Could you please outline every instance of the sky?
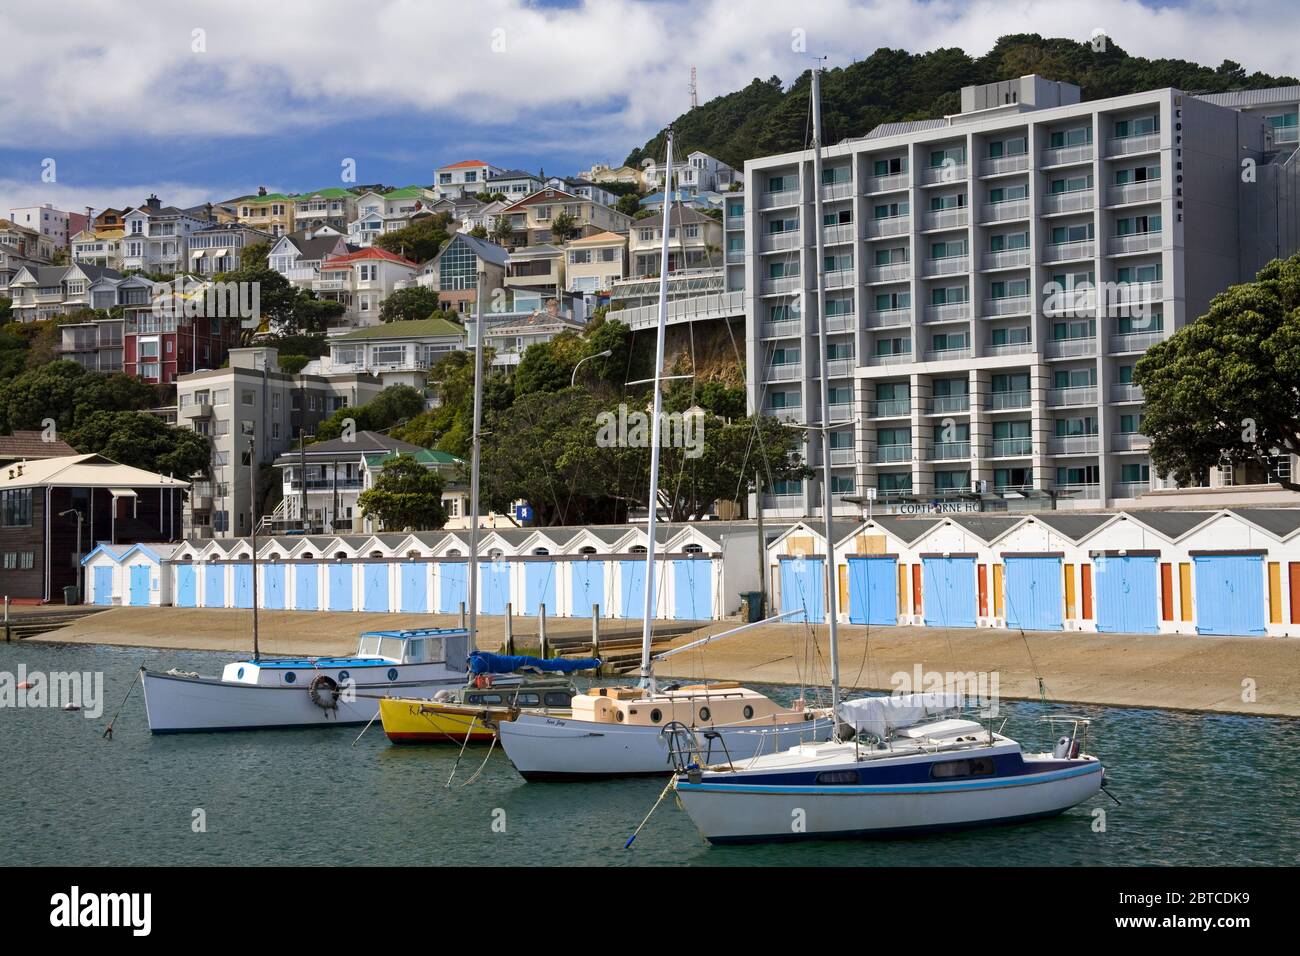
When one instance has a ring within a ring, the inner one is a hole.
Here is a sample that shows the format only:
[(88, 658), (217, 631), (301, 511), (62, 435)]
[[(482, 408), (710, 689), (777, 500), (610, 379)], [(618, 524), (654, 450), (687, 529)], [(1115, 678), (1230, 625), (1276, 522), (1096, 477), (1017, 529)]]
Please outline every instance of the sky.
[(151, 192), (179, 207), (232, 198), (256, 191), (301, 191), (341, 185), (345, 160), (355, 161), (357, 183), (429, 184), (435, 167), (469, 158), (551, 174), (574, 174), (597, 162), (616, 164), (687, 107), (691, 66), (697, 67), (700, 102), (776, 74), (789, 83), (823, 54), (829, 66), (844, 66), (884, 45), (917, 52), (954, 45), (979, 56), (1006, 32), (1031, 32), (1086, 40), (1100, 28), (1133, 55), (1186, 58), (1213, 66), (1232, 58), (1251, 70), (1300, 75), (1294, 0), (1263, 0), (1257, 3), (1022, 0), (559, 0), (224, 0), (4, 0), (0, 22), (0, 217), (15, 207), (49, 201), (65, 211), (140, 204)]

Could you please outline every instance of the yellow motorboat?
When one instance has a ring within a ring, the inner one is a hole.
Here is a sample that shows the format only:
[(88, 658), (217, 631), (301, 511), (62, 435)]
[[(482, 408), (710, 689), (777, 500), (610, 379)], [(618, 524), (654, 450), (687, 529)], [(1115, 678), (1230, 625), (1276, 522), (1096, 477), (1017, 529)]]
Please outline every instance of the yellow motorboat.
[(577, 691), (571, 682), (562, 678), (524, 678), (493, 683), (490, 679), (480, 679), (463, 688), (441, 691), (431, 699), (387, 698), (380, 699), (380, 716), (386, 735), (392, 743), (409, 744), (488, 742), (494, 737), (496, 723), (513, 719), (520, 712), (569, 716), (572, 698)]

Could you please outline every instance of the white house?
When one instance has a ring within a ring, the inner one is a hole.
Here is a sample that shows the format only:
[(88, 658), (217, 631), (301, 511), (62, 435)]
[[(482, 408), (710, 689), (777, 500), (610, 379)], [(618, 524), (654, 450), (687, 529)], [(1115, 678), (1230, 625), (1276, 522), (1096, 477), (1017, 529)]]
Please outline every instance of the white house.
[(485, 190), (491, 178), (504, 172), (501, 168), (479, 160), (467, 160), (439, 167), (435, 171), (435, 189), (438, 196), (444, 198), (472, 195)]
[(261, 243), (277, 244), (276, 238), (270, 234), (236, 222), (220, 224), (213, 224), (191, 233), (188, 243), (187, 256), (187, 269), (189, 273), (206, 277), (235, 270), (240, 267), (243, 248)]
[(321, 263), (326, 259), (344, 255), (351, 251), (343, 235), (331, 227), (323, 226), (313, 229), (302, 230), (280, 237), (272, 248), (268, 258), (269, 266), (298, 287), (310, 289), (313, 282), (319, 279)]
[(487, 179), (487, 191), (493, 193), (501, 193), (511, 200), (520, 199), (542, 188), (544, 184), (542, 178), (518, 169), (500, 171)]
[(197, 212), (183, 210), (173, 206), (163, 206), (156, 195), (151, 195), (144, 204), (128, 212), (124, 217), (124, 232), (122, 254), (122, 263), (125, 270), (172, 274), (185, 271), (188, 264), (188, 241), (191, 234), (212, 225), (211, 220), (200, 216)]
[(320, 297), (341, 302), (347, 309), (341, 324), (352, 326), (371, 326), (379, 324), (380, 305), (398, 286), (400, 282), (413, 282), (420, 271), (417, 264), (380, 248), (372, 247), (327, 258), (321, 264), (321, 278), (313, 281), (312, 286)]

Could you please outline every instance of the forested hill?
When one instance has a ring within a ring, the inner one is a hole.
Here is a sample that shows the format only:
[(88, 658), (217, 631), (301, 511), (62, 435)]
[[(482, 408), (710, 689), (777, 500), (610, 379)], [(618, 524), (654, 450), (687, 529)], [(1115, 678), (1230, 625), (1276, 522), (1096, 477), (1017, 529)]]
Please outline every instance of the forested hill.
[[(827, 144), (865, 134), (879, 123), (940, 117), (960, 111), (959, 91), (962, 86), (993, 82), (1033, 73), (1079, 85), (1085, 101), (1173, 86), (1190, 92), (1215, 92), (1297, 84), (1296, 78), (1248, 72), (1237, 63), (1226, 59), (1217, 69), (1178, 59), (1151, 60), (1127, 54), (1110, 39), (1102, 51), (1094, 51), (1092, 43), (1028, 34), (1003, 36), (987, 55), (974, 59), (955, 47), (919, 54), (881, 48), (866, 59), (846, 67), (826, 70), (822, 84), (824, 139)], [(677, 155), (700, 149), (739, 169), (746, 159), (801, 149), (806, 146), (810, 72), (803, 73), (788, 91), (778, 77), (752, 81), (747, 87), (709, 101), (675, 119)], [(663, 132), (627, 156), (626, 164), (635, 165), (646, 157), (663, 158)]]

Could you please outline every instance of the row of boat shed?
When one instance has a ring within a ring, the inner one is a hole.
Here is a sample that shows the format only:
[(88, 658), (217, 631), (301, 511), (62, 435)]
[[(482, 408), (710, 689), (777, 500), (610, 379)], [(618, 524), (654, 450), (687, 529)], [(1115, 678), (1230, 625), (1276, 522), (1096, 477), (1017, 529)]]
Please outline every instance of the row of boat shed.
[[(1020, 516), (973, 514), (918, 517), (885, 516), (833, 523), (840, 619), (852, 624), (1144, 633), (1300, 636), (1300, 509), (1243, 508), (1217, 511), (1041, 512)], [(258, 604), (265, 609), (455, 614), (467, 600), (468, 531), (397, 534), (276, 537), (258, 540)], [(531, 616), (640, 618), (644, 602), (646, 528), (623, 525), (483, 531), (480, 543), (479, 613)], [(253, 561), (249, 539), (231, 538), (119, 547), (100, 545), (84, 559), (87, 603), (249, 608), (253, 600)], [(751, 522), (705, 522), (658, 527), (655, 617), (667, 620), (716, 620), (736, 615), (743, 593), (759, 589), (757, 527)], [(795, 614), (788, 620), (824, 621), (827, 600), (823, 525), (814, 521), (765, 528), (763, 549), (771, 608)]]
[[(352, 611), (456, 614), (468, 599), (468, 530), (412, 533), (332, 536), (282, 536), (257, 540), (257, 606), (270, 610)], [(647, 533), (645, 527), (623, 525), (482, 531), (479, 546), (479, 613), (538, 615), (575, 617), (641, 618), (645, 593)], [(166, 545), (98, 546), (85, 557), (86, 603), (251, 609), (254, 600), (252, 546), (248, 538), (213, 538)], [(736, 612), (743, 592), (757, 590), (761, 551), (755, 525), (715, 523), (660, 525), (656, 537), (657, 567), (654, 604), (658, 619), (713, 621)]]
[[(1140, 511), (1113, 513), (1041, 512), (1025, 516), (962, 514), (925, 518), (879, 517), (863, 522), (833, 522), (840, 618), (856, 624), (1138, 633), (1300, 636), (1300, 509), (1238, 509), (1213, 511)], [(825, 618), (825, 540), (821, 523), (792, 525), (770, 543), (768, 559), (774, 606), (816, 622)]]

